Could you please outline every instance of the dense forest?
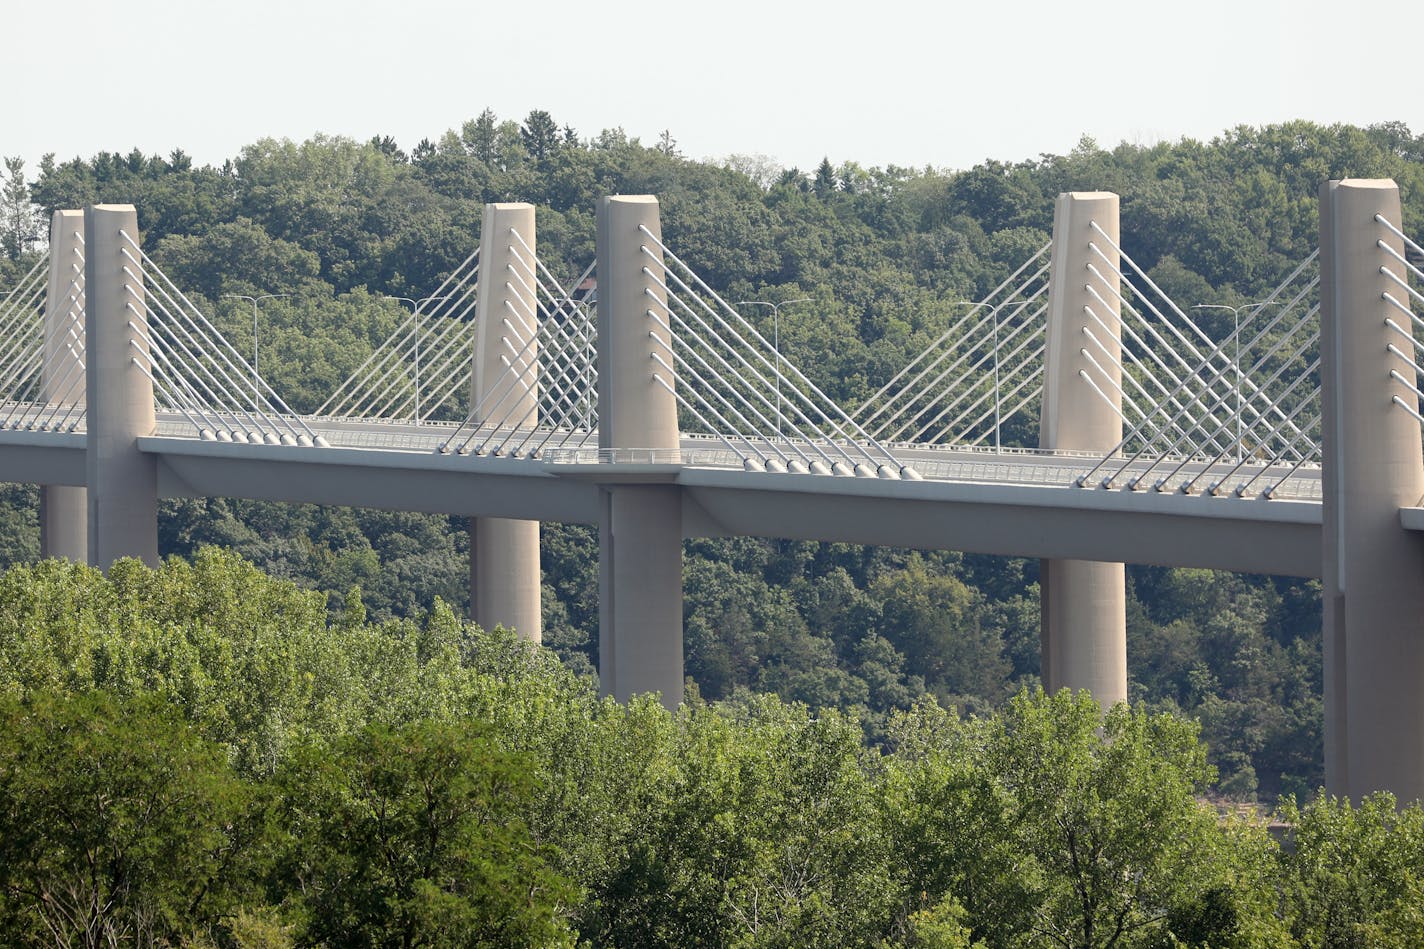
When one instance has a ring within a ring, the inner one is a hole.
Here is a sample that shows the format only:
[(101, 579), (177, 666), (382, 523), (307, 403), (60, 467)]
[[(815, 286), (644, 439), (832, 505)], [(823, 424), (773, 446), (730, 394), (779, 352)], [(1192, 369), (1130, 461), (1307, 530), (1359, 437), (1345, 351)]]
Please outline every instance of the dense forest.
[[(197, 166), (184, 154), (105, 153), (66, 161), (47, 156), (36, 170), (9, 159), (0, 188), (0, 288), (10, 287), (41, 248), (47, 212), (99, 202), (134, 203), (148, 252), (242, 350), (253, 345), (252, 309), (227, 294), (286, 294), (261, 305), (263, 372), (293, 408), (313, 410), (404, 318), (398, 297), (427, 295), (477, 245), (484, 202), (518, 200), (537, 204), (540, 256), (572, 279), (594, 256), (594, 202), (605, 193), (651, 193), (661, 200), (665, 238), (725, 299), (810, 300), (781, 310), (782, 352), (834, 398), (853, 406), (892, 374), (1048, 239), (1055, 195), (1065, 190), (1110, 190), (1121, 194), (1123, 246), (1182, 305), (1257, 301), (1316, 246), (1318, 185), (1329, 177), (1393, 177), (1401, 186), (1407, 228), (1424, 229), (1424, 139), (1398, 123), (1362, 128), (1297, 123), (1230, 130), (1214, 140), (1103, 147), (1085, 139), (1070, 153), (1017, 162), (989, 161), (969, 169), (866, 168), (848, 159), (803, 172), (749, 154), (702, 162), (682, 156), (671, 133), (649, 147), (616, 128), (585, 136), (538, 110), (515, 122), (486, 112), (458, 128), (406, 150), (389, 138), (256, 142), (219, 167)], [(898, 718), (925, 701), (977, 714), (999, 709), (1038, 674), (1038, 564), (1001, 558), (794, 542), (689, 541), (685, 567), (687, 670), (704, 700), (751, 706), (773, 696), (855, 721), (872, 748), (886, 745)], [(1321, 782), (1320, 609), (1316, 582), (1134, 566), (1129, 571), (1129, 692), (1140, 711), (1181, 713), (1199, 722), (1219, 796), (1237, 801), (1307, 798)], [(163, 552), (189, 557), (208, 544), (235, 551), (270, 575), (322, 592), (334, 617), (355, 591), (375, 622), (422, 617), (438, 599), (459, 613), (467, 602), (467, 538), (459, 519), (377, 511), (300, 507), (216, 499), (166, 503), (159, 527)], [(545, 642), (575, 676), (592, 674), (597, 656), (597, 535), (585, 527), (547, 524), (543, 533)], [(0, 500), (0, 563), (28, 563), (38, 552), (34, 488), (9, 485)], [(1224, 338), (1231, 317), (1205, 310), (1207, 332)], [(1034, 444), (1032, 427), (1007, 432), (1010, 443)], [(747, 312), (770, 329), (770, 312)]]
[(888, 715), (881, 744), (870, 748), (855, 717), (749, 692), (716, 705), (694, 696), (674, 714), (647, 698), (619, 706), (539, 647), (463, 625), (443, 601), (404, 619), (374, 622), (354, 594), (331, 612), (322, 593), (270, 578), (232, 554), (210, 548), (189, 562), (174, 557), (157, 570), (121, 560), (108, 574), (54, 560), (0, 572), (0, 942), (12, 946), (356, 947), (857, 947), (939, 949), (1054, 946), (1085, 949), (1415, 947), (1424, 928), (1424, 811), (1381, 795), (1351, 805), (1325, 798), (1281, 808), (1292, 842), (1283, 847), (1254, 814), (1203, 802), (1213, 774), (1195, 724), (1171, 714), (1120, 704), (1104, 719), (1090, 696), (1022, 690), (990, 714), (961, 717), (929, 697)]

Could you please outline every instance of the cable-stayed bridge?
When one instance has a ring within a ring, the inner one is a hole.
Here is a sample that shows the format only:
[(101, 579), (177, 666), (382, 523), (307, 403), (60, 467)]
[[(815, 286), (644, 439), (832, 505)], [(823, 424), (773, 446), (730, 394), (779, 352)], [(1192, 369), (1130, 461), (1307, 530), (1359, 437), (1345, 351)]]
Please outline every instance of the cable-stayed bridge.
[(502, 623), (539, 638), (538, 521), (596, 523), (601, 533), (600, 668), (605, 690), (619, 697), (656, 689), (673, 704), (682, 694), (681, 543), (684, 537), (750, 535), (974, 551), (1043, 558), (1044, 678), (1048, 687), (1088, 687), (1104, 703), (1126, 698), (1124, 561), (1322, 577), (1326, 584), (1327, 756), (1333, 789), (1424, 795), (1424, 698), (1405, 700), (1378, 685), (1424, 676), (1424, 559), (1415, 530), (1424, 528), (1416, 303), (1423, 279), (1390, 182), (1344, 182), (1323, 189), (1321, 247), (1261, 302), (1234, 309), (1231, 333), (1207, 333), (1200, 312), (1174, 303), (1134, 261), (1118, 227), (1116, 195), (1080, 192), (1059, 197), (1053, 239), (860, 406), (840, 407), (664, 243), (653, 198), (607, 198), (599, 208), (598, 258), (570, 282), (539, 261), (532, 206), (487, 206), (480, 245), (315, 413), (295, 413), (144, 251), (131, 206), (56, 213), (48, 255), (0, 305), (0, 477), (43, 484), (44, 551), (105, 566), (121, 555), (157, 560), (156, 499), (222, 495), (470, 515), (472, 612), (483, 625)]

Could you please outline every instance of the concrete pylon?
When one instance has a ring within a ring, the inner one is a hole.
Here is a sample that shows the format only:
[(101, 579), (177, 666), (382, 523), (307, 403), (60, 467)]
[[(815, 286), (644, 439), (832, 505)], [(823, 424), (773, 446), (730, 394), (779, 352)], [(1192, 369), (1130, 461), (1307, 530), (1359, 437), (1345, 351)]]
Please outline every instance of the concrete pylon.
[[(1094, 377), (1099, 389), (1116, 401), (1116, 412), (1082, 376), (1098, 374), (1082, 351), (1094, 347), (1083, 333), (1087, 328), (1116, 357), (1120, 356), (1120, 309), (1118, 303), (1117, 251), (1092, 228), (1094, 223), (1117, 244), (1119, 240), (1119, 197), (1102, 191), (1060, 194), (1055, 209), (1040, 439), (1041, 448), (1101, 452), (1113, 451), (1123, 437), (1119, 388)], [(1125, 573), (1121, 563), (1045, 559), (1041, 564), (1041, 675), (1046, 690), (1087, 689), (1104, 709), (1127, 699)], [(1096, 352), (1097, 363), (1120, 383), (1119, 359), (1106, 359)], [(1084, 311), (1089, 305), (1108, 328), (1108, 334)], [(1088, 291), (1092, 286), (1106, 306)], [(1090, 245), (1107, 258), (1106, 263)]]
[[(531, 429), (538, 425), (538, 386), (537, 302), (534, 289), (535, 207), (529, 203), (486, 204), (483, 219), (475, 323), (477, 335), (471, 386), (471, 406), (476, 408), (476, 421), (505, 421), (508, 425)], [(542, 639), (541, 608), (540, 527), (539, 521), (473, 517), (469, 519), (471, 619), (486, 630), (501, 625), (536, 643)], [(511, 365), (515, 376), (505, 375)]]
[(1411, 320), (1384, 297), (1386, 293), (1407, 306), (1408, 294), (1380, 271), (1383, 267), (1406, 279), (1405, 268), (1380, 247), (1380, 241), (1402, 257), (1402, 242), (1376, 219), (1377, 214), (1399, 229), (1402, 209), (1396, 184), (1388, 180), (1343, 180), (1323, 184), (1320, 203), (1323, 480), (1324, 675), (1326, 784), (1329, 792), (1358, 798), (1375, 790), (1390, 790), (1403, 802), (1424, 798), (1424, 559), (1424, 541), (1401, 526), (1399, 508), (1419, 505), (1424, 494), (1420, 423), (1392, 401), (1394, 397), (1415, 406), (1416, 395), (1389, 374), (1392, 370), (1411, 380), (1415, 371), (1386, 347), (1391, 345), (1413, 357)]
[(617, 196), (601, 199), (597, 218), (599, 448), (605, 460), (629, 466), (649, 461), (635, 481), (603, 484), (600, 514), (600, 678), (603, 692), (623, 701), (638, 693), (658, 692), (664, 705), (672, 709), (684, 700), (681, 493), (669, 474), (658, 472), (657, 462), (676, 462), (680, 445), (675, 397), (655, 377), (654, 351), (670, 362), (668, 334), (658, 323), (668, 323), (665, 294), (646, 270), (665, 282), (661, 250), (642, 228), (661, 240), (659, 205), (652, 196)]
[[(40, 400), (46, 403), (82, 407), (85, 403), (85, 371), (81, 355), (85, 324), (83, 298), (85, 282), (83, 245), (84, 215), (80, 210), (58, 210), (52, 215), (50, 241), (50, 263), (43, 334), (43, 361), (41, 369)], [(64, 558), (81, 564), (88, 561), (87, 491), (85, 487), (46, 485), (40, 487), (40, 549), (42, 558)]]
[(136, 440), (156, 432), (153, 385), (137, 363), (140, 359), (148, 369), (147, 317), (141, 271), (134, 260), (139, 236), (135, 208), (131, 205), (95, 205), (84, 211), (85, 243), (88, 553), (90, 564), (105, 569), (121, 557), (138, 557), (151, 566), (158, 566), (157, 533), (157, 471), (155, 458), (140, 451)]

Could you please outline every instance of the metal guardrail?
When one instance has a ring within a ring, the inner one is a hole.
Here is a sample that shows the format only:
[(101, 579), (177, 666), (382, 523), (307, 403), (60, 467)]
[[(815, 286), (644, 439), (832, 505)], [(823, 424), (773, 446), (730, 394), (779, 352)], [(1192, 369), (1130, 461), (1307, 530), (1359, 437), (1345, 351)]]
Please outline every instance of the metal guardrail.
[(446, 438), (448, 432), (431, 431), (427, 433), (385, 432), (365, 430), (344, 430), (313, 426), (314, 431), (325, 438), (330, 447), (402, 450), (434, 453)]
[[(1033, 486), (1072, 486), (1102, 458), (1094, 453), (1017, 448), (1003, 449), (905, 444), (894, 446), (913, 456), (904, 459), (923, 480)], [(526, 458), (552, 465), (662, 465), (747, 470), (743, 455), (723, 447), (715, 436), (683, 435), (684, 445), (677, 449), (601, 449), (592, 445), (551, 445)], [(333, 448), (375, 449), (435, 453), (456, 423), (430, 422), (415, 426), (399, 426), (362, 419), (309, 419), (307, 424)], [(1273, 498), (1318, 501), (1323, 494), (1318, 466), (1306, 466), (1271, 493)], [(1208, 461), (1203, 458), (1167, 483), (1139, 488), (1140, 492), (1174, 493), (1197, 474)], [(192, 424), (179, 417), (160, 417), (157, 434), (173, 437), (198, 438)], [(1221, 497), (1234, 497), (1234, 485), (1252, 479), (1264, 466), (1252, 465), (1237, 469), (1232, 482), (1221, 485)], [(1257, 482), (1267, 485), (1290, 469), (1273, 465)], [(1199, 487), (1214, 480), (1209, 474), (1194, 480)], [(1146, 469), (1151, 462), (1147, 459), (1127, 470)], [(587, 433), (567, 433), (566, 440), (585, 438)], [(1230, 467), (1218, 464), (1223, 475)]]
[[(993, 463), (987, 461), (916, 461), (913, 465), (926, 481), (984, 482), (983, 483), (1026, 485), (1026, 486), (1075, 486), (1078, 478), (1088, 473), (1090, 466), (1053, 464)], [(1319, 477), (1310, 477), (1311, 472), (1287, 479), (1271, 495), (1278, 499), (1321, 500), (1322, 486)], [(1192, 480), (1195, 471), (1187, 471), (1158, 487), (1151, 485), (1136, 489), (1142, 493), (1177, 493), (1182, 485)], [(1262, 466), (1241, 468), (1231, 482), (1221, 485), (1221, 497), (1235, 497), (1234, 485), (1251, 479)], [(1291, 470), (1285, 465), (1268, 470), (1259, 483), (1271, 484), (1270, 470), (1277, 471), (1277, 479)], [(1211, 478), (1199, 479), (1196, 493), (1201, 493), (1200, 484)], [(1230, 466), (1220, 465), (1218, 468), (1224, 475)], [(1147, 463), (1135, 467), (1139, 470), (1146, 469)], [(1104, 490), (1093, 486), (1081, 490)], [(1120, 486), (1112, 490), (1130, 490)], [(1128, 469), (1130, 475), (1135, 469)]]
[(52, 403), (7, 401), (0, 401), (0, 413), (7, 418), (0, 430), (23, 431), (86, 432), (84, 406), (70, 406)]

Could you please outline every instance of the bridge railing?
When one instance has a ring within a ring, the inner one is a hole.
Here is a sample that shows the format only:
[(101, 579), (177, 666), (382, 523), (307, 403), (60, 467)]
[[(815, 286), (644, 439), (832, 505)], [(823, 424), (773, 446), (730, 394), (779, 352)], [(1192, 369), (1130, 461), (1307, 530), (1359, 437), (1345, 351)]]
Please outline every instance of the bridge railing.
[(0, 402), (0, 430), (21, 431), (86, 432), (84, 407), (75, 403), (5, 400)]
[[(1093, 452), (1021, 448), (994, 450), (987, 446), (931, 446), (907, 444), (897, 446), (922, 480), (1034, 486), (1072, 486), (1099, 460)], [(558, 465), (671, 465), (748, 470), (743, 454), (723, 447), (717, 438), (703, 435), (685, 435), (680, 449), (600, 449), (595, 446), (575, 443), (580, 433), (570, 433), (567, 441), (528, 455), (506, 457)], [(427, 422), (399, 428), (366, 419), (306, 419), (318, 438), (320, 447), (396, 451), (424, 454), (436, 453), (456, 423)], [(1280, 483), (1271, 496), (1282, 499), (1315, 500), (1320, 498), (1320, 467), (1314, 463), (1301, 466), (1255, 462), (1243, 467), (1200, 455), (1173, 459), (1184, 472), (1184, 477), (1219, 479), (1229, 472), (1266, 484)], [(158, 432), (160, 436), (198, 439), (190, 423), (178, 415), (158, 418)], [(1144, 471), (1155, 459), (1128, 466), (1128, 472)]]

